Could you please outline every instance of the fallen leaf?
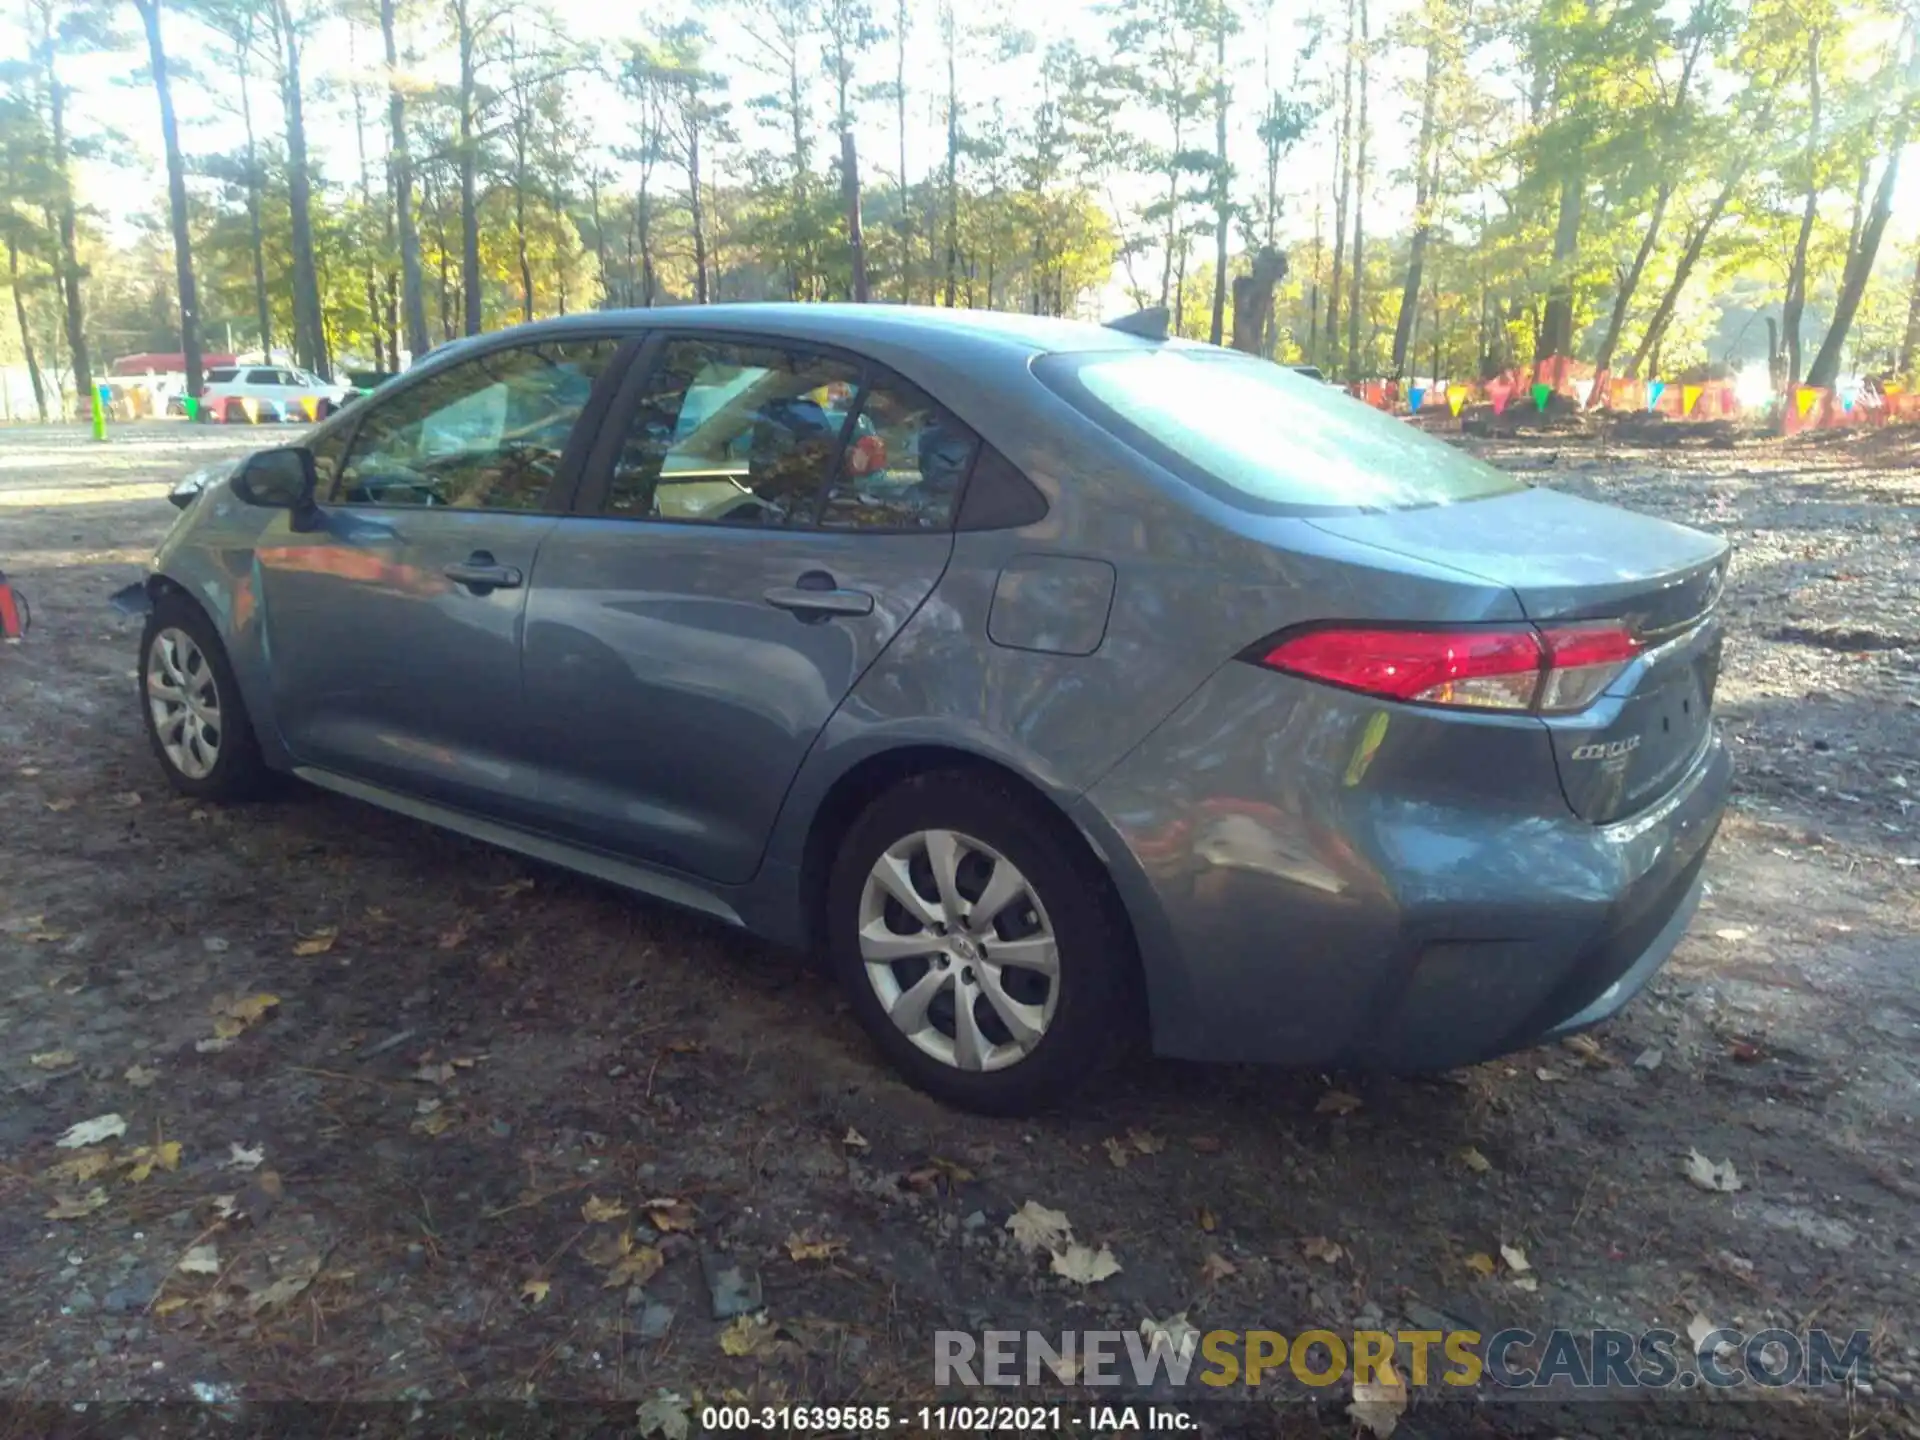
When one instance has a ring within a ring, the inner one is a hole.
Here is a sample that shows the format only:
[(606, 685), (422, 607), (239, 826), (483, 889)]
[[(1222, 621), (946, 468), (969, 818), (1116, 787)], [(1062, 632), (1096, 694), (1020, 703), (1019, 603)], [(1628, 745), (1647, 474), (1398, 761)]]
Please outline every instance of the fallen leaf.
[(113, 798), (115, 802), (125, 808), (132, 808), (140, 806), (143, 802), (141, 794), (135, 790), (116, 794)]
[(1756, 1063), (1764, 1058), (1764, 1053), (1758, 1045), (1746, 1040), (1735, 1040), (1729, 1046), (1729, 1055), (1735, 1062), (1746, 1064)]
[[(1688, 1325), (1687, 1332), (1695, 1356), (1703, 1355), (1708, 1339), (1714, 1334), (1728, 1328), (1716, 1324), (1703, 1314), (1696, 1313)], [(1713, 1348), (1716, 1358), (1727, 1358), (1736, 1348), (1732, 1342), (1723, 1340)]]
[(581, 1247), (580, 1254), (591, 1264), (601, 1269), (615, 1264), (632, 1251), (634, 1242), (631, 1231), (599, 1231)]
[(741, 1315), (723, 1331), (720, 1338), (721, 1349), (728, 1355), (739, 1357), (758, 1354), (772, 1345), (777, 1335), (776, 1327), (763, 1319), (748, 1315)]
[(67, 932), (37, 926), (26, 931), (22, 937), (29, 943), (54, 943), (67, 938)]
[(170, 1172), (178, 1168), (182, 1152), (181, 1142), (169, 1141), (157, 1145), (137, 1147), (121, 1158), (121, 1163), (127, 1167), (127, 1179), (132, 1183), (140, 1183), (146, 1180), (156, 1168)]
[(630, 1212), (628, 1206), (618, 1199), (604, 1200), (591, 1193), (583, 1205), (581, 1213), (583, 1220), (591, 1224), (605, 1223), (623, 1218)]
[(415, 1072), (413, 1078), (430, 1084), (443, 1084), (451, 1080), (457, 1073), (456, 1068), (452, 1063), (423, 1063)]
[(1521, 1248), (1501, 1244), (1499, 1248), (1499, 1253), (1511, 1271), (1522, 1274), (1526, 1273), (1532, 1269), (1525, 1253)]
[(849, 1127), (841, 1142), (845, 1148), (853, 1150), (864, 1151), (870, 1149), (870, 1142), (854, 1128)]
[(126, 1133), (126, 1123), (123, 1117), (116, 1113), (107, 1113), (73, 1125), (55, 1142), (58, 1148), (75, 1149), (96, 1145), (104, 1141), (122, 1136)]
[(1141, 1155), (1154, 1155), (1165, 1149), (1165, 1143), (1161, 1138), (1146, 1130), (1131, 1127), (1126, 1134), (1127, 1143)]
[(819, 1238), (810, 1233), (803, 1235), (795, 1233), (789, 1235), (786, 1243), (791, 1259), (797, 1262), (830, 1260), (846, 1250), (848, 1242), (840, 1238)]
[(156, 1068), (144, 1067), (136, 1064), (127, 1068), (122, 1077), (130, 1085), (137, 1089), (142, 1089), (151, 1086), (157, 1078), (159, 1072)]
[(1565, 1048), (1581, 1056), (1584, 1061), (1600, 1064), (1607, 1063), (1603, 1047), (1589, 1034), (1576, 1034), (1565, 1039), (1563, 1043)]
[(1303, 1239), (1300, 1243), (1303, 1254), (1309, 1259), (1333, 1265), (1342, 1258), (1344, 1251), (1340, 1245), (1325, 1237), (1316, 1236)]
[(221, 1267), (216, 1244), (207, 1243), (191, 1247), (176, 1265), (176, 1269), (187, 1274), (218, 1275)]
[(1475, 1147), (1469, 1145), (1458, 1152), (1458, 1157), (1467, 1168), (1476, 1173), (1486, 1173), (1492, 1169), (1491, 1162)]
[(76, 802), (71, 798), (61, 798), (45, 802), (45, 807), (48, 811), (59, 813), (72, 809)]
[(1201, 1268), (1201, 1276), (1203, 1284), (1212, 1285), (1237, 1273), (1237, 1267), (1232, 1263), (1216, 1252), (1210, 1252), (1206, 1257)]
[(249, 996), (223, 997), (215, 1001), (212, 1010), (215, 1020), (215, 1038), (229, 1040), (236, 1038), (258, 1023), (281, 1003), (278, 996), (266, 992)]
[(704, 1047), (701, 1041), (682, 1038), (669, 1041), (664, 1048), (670, 1053), (678, 1055), (694, 1054), (700, 1052)]
[(547, 1299), (551, 1289), (551, 1282), (545, 1279), (535, 1277), (524, 1281), (520, 1291), (521, 1296), (537, 1307)]
[(438, 935), (437, 946), (443, 950), (451, 950), (457, 948), (468, 940), (469, 930), (466, 923), (463, 919)]
[(191, 1298), (186, 1296), (171, 1296), (159, 1301), (154, 1307), (155, 1316), (164, 1317), (181, 1309), (192, 1303)]
[(1127, 1146), (1120, 1140), (1110, 1137), (1102, 1141), (1110, 1163), (1116, 1168), (1124, 1168), (1128, 1165), (1131, 1153)]
[(292, 949), (293, 956), (301, 957), (311, 957), (329, 952), (333, 947), (338, 937), (338, 926), (325, 926), (317, 929), (305, 938), (297, 940)]
[(1561, 1073), (1548, 1067), (1538, 1067), (1535, 1072), (1536, 1078), (1543, 1083), (1551, 1083), (1559, 1081), (1563, 1078)]
[(949, 1192), (957, 1185), (975, 1178), (972, 1171), (954, 1162), (933, 1156), (927, 1162), (908, 1171), (900, 1177), (902, 1186), (918, 1193), (934, 1193), (943, 1189)]
[(1514, 1288), (1528, 1293), (1532, 1293), (1538, 1290), (1538, 1280), (1532, 1276), (1523, 1276), (1512, 1279), (1511, 1283)]
[(1348, 1410), (1355, 1427), (1371, 1434), (1377, 1440), (1389, 1440), (1408, 1406), (1407, 1386), (1399, 1378), (1390, 1361), (1383, 1361), (1375, 1372), (1376, 1379), (1365, 1383), (1355, 1380)]
[(47, 1179), (83, 1183), (93, 1179), (109, 1170), (115, 1162), (109, 1151), (103, 1148), (88, 1148), (80, 1151), (73, 1156), (50, 1167), (45, 1173)]
[(202, 1054), (222, 1052), (233, 1047), (233, 1041), (230, 1037), (214, 1036), (200, 1039), (195, 1044), (195, 1051)]
[(664, 1257), (657, 1248), (650, 1246), (636, 1246), (625, 1253), (609, 1268), (603, 1282), (603, 1288), (616, 1288), (629, 1285), (644, 1285), (663, 1269)]
[(1217, 1137), (1210, 1135), (1191, 1136), (1187, 1142), (1192, 1150), (1200, 1154), (1218, 1154), (1222, 1148), (1222, 1143)]
[(1315, 1106), (1315, 1113), (1344, 1116), (1362, 1108), (1362, 1100), (1349, 1092), (1338, 1090), (1330, 1090), (1323, 1095)]
[(257, 1168), (264, 1160), (265, 1152), (263, 1146), (250, 1149), (234, 1141), (230, 1146), (230, 1154), (228, 1160), (222, 1163), (223, 1167), (247, 1171)]
[(1719, 940), (1736, 943), (1749, 937), (1753, 933), (1750, 929), (1742, 927), (1730, 927), (1714, 930), (1713, 935)]
[(1639, 1054), (1632, 1063), (1635, 1068), (1650, 1072), (1658, 1069), (1664, 1058), (1663, 1050), (1657, 1047), (1650, 1047)]
[(658, 1436), (663, 1440), (686, 1440), (690, 1433), (690, 1412), (686, 1401), (677, 1394), (663, 1389), (638, 1407), (635, 1416), (636, 1431), (641, 1437)]
[(1710, 1192), (1729, 1193), (1741, 1190), (1742, 1183), (1731, 1161), (1713, 1162), (1696, 1150), (1690, 1149), (1682, 1168), (1685, 1175), (1696, 1187)]
[(77, 1063), (77, 1056), (71, 1050), (56, 1050), (32, 1054), (28, 1062), (36, 1068), (47, 1070), (61, 1069)]
[(248, 1302), (250, 1314), (258, 1315), (268, 1310), (289, 1304), (296, 1299), (308, 1289), (318, 1269), (283, 1277), (251, 1295)]
[(1004, 1226), (1021, 1250), (1030, 1255), (1043, 1250), (1051, 1252), (1059, 1249), (1071, 1240), (1071, 1224), (1064, 1212), (1053, 1210), (1030, 1200), (1008, 1218)]
[(47, 1219), (61, 1220), (81, 1218), (102, 1208), (108, 1203), (108, 1196), (104, 1188), (96, 1188), (83, 1197), (57, 1196), (55, 1205), (44, 1213)]
[(661, 1233), (690, 1232), (696, 1228), (696, 1211), (687, 1201), (670, 1198), (662, 1198), (645, 1201), (641, 1208), (646, 1212), (648, 1223)]
[(494, 888), (493, 893), (501, 899), (511, 899), (534, 888), (536, 881), (527, 877), (519, 877)]
[(1196, 1221), (1203, 1232), (1212, 1233), (1217, 1227), (1217, 1219), (1208, 1206), (1202, 1205), (1196, 1215)]
[(1083, 1285), (1097, 1283), (1119, 1272), (1122, 1268), (1108, 1247), (1104, 1245), (1097, 1251), (1083, 1244), (1071, 1241), (1064, 1251), (1056, 1252), (1052, 1257), (1050, 1268), (1052, 1272), (1072, 1282)]
[(432, 1113), (426, 1114), (416, 1119), (411, 1127), (414, 1131), (431, 1136), (437, 1136), (452, 1128), (456, 1122), (452, 1112), (444, 1109), (436, 1108)]
[(1484, 1252), (1477, 1252), (1468, 1256), (1465, 1262), (1466, 1267), (1477, 1274), (1490, 1277), (1497, 1271), (1497, 1262), (1489, 1255)]
[(1160, 1321), (1149, 1317), (1140, 1321), (1139, 1332), (1147, 1340), (1150, 1354), (1157, 1339), (1164, 1339), (1167, 1351), (1177, 1356), (1184, 1350), (1190, 1353), (1200, 1337), (1200, 1332), (1190, 1323), (1186, 1312), (1180, 1312)]

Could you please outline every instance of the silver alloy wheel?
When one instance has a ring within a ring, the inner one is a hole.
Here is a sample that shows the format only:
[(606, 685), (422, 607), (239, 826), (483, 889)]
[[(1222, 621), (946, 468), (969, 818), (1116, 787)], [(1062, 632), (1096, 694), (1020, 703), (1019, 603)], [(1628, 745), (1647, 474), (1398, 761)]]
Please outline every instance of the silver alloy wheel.
[(166, 628), (155, 635), (148, 653), (146, 688), (154, 728), (167, 759), (185, 778), (204, 779), (217, 764), (223, 732), (219, 693), (209, 661), (194, 639), (180, 628)]
[(867, 977), (892, 1022), (917, 1048), (945, 1064), (964, 1071), (995, 1071), (1019, 1062), (1039, 1044), (1053, 1019), (1059, 994), (1058, 944), (1045, 909), (1030, 883), (1011, 862), (981, 842), (953, 830), (927, 830), (900, 839), (877, 859), (861, 892), (858, 935)]

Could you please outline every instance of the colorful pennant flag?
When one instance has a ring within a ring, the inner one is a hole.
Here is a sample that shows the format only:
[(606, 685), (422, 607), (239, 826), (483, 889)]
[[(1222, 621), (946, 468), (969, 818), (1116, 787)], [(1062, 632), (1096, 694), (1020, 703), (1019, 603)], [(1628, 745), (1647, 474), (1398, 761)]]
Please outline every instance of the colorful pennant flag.
[(1450, 386), (1447, 395), (1450, 411), (1454, 418), (1458, 416), (1469, 394), (1468, 386)]
[(1850, 413), (1854, 406), (1856, 396), (1853, 391), (1843, 391), (1841, 395), (1841, 404), (1844, 412)]
[(1580, 408), (1584, 410), (1592, 396), (1597, 380), (1581, 379), (1574, 382), (1574, 389)]
[(1702, 387), (1698, 385), (1683, 385), (1682, 392), (1682, 415), (1691, 415), (1702, 393)]
[(1647, 408), (1650, 412), (1656, 408), (1659, 400), (1665, 389), (1665, 382), (1656, 380), (1649, 383)]
[(1426, 395), (1426, 389), (1416, 386), (1409, 389), (1409, 404), (1410, 412), (1418, 412)]
[(1502, 415), (1509, 398), (1510, 392), (1504, 387), (1496, 389), (1490, 387), (1489, 396), (1495, 415)]
[(1799, 417), (1805, 419), (1817, 398), (1817, 392), (1809, 387), (1798, 387), (1796, 391), (1796, 406)]
[(1532, 387), (1531, 393), (1538, 411), (1545, 412), (1553, 392), (1553, 386), (1543, 382), (1536, 382)]

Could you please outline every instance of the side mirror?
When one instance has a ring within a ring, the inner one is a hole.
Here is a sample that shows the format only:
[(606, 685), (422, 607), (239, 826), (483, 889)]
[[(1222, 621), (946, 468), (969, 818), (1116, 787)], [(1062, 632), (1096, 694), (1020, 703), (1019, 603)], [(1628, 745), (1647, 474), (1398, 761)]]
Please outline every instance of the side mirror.
[(258, 452), (246, 461), (232, 482), (233, 491), (247, 504), (269, 508), (284, 508), (298, 512), (310, 509), (314, 504), (317, 481), (315, 461), (310, 452), (297, 446)]

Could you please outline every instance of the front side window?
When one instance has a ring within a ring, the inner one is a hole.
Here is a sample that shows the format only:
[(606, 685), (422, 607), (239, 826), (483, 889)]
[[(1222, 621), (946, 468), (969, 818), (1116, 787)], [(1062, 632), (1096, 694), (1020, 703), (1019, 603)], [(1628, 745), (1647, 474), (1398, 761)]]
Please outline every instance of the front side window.
[(979, 441), (972, 431), (917, 388), (898, 378), (877, 379), (863, 394), (849, 440), (820, 520), (826, 527), (891, 530), (945, 529), (951, 526), (959, 491), (972, 465)]
[(526, 511), (540, 508), (557, 473), (571, 432), (587, 404), (597, 378), (618, 347), (611, 338), (549, 341), (495, 350), (441, 370), (375, 403), (361, 424), (340, 474), (335, 498), (346, 503)]
[(776, 526), (812, 523), (852, 407), (859, 370), (845, 361), (801, 349), (712, 340), (668, 340), (636, 400), (624, 443), (615, 460), (604, 511), (609, 514), (646, 518)]
[(1098, 423), (1154, 460), (1231, 504), (1269, 513), (1295, 509), (1386, 510), (1467, 501), (1527, 488), (1515, 478), (1364, 403), (1277, 364), (1208, 347), (1162, 347), (1049, 355), (1035, 365), (1035, 373)]

